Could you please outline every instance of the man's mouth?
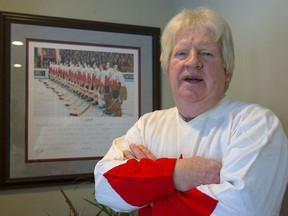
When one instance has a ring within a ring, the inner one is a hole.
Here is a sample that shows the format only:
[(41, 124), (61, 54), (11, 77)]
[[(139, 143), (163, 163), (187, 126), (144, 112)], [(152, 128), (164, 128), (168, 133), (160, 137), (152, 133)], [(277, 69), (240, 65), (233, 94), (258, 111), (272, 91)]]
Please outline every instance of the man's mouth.
[(197, 83), (203, 81), (203, 79), (199, 77), (189, 76), (187, 76), (183, 78), (184, 81), (192, 83)]

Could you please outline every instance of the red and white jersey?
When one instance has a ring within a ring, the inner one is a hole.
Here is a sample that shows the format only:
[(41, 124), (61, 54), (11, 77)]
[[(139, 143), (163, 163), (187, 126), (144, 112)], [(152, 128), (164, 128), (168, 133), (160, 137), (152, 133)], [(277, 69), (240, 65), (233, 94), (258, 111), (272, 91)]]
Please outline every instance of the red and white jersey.
[(113, 86), (114, 85), (118, 83), (120, 83), (122, 87), (123, 86), (125, 85), (125, 81), (123, 73), (119, 71), (114, 71), (113, 74), (112, 78), (113, 82)]
[(92, 82), (92, 78), (93, 70), (90, 66), (86, 66), (85, 69), (86, 78), (86, 82), (90, 85)]
[(86, 72), (84, 67), (83, 66), (79, 66), (78, 71), (79, 69), (78, 74), (79, 72), (79, 79), (82, 84), (84, 84), (86, 81)]
[[(288, 143), (287, 138), (279, 120), (270, 110), (258, 105), (245, 103), (224, 98), (213, 108), (190, 121), (186, 122), (179, 116), (177, 108), (173, 108), (146, 114), (140, 118), (130, 130), (122, 137), (115, 139), (109, 151), (97, 164), (94, 171), (96, 197), (97, 201), (117, 211), (127, 212), (139, 209), (139, 216), (173, 216), (177, 215), (186, 216), (201, 216), (205, 215), (222, 216), (240, 215), (245, 216), (259, 215), (264, 216), (274, 216), (278, 215), (288, 179)], [(175, 163), (180, 156), (184, 158), (199, 156), (215, 160), (222, 164), (220, 176), (220, 184), (201, 185), (185, 192), (175, 190), (172, 177)], [(128, 150), (131, 143), (145, 145), (159, 159), (155, 160), (145, 159), (138, 160), (134, 159), (126, 160), (123, 156), (123, 151)]]
[(105, 86), (111, 86), (112, 82), (111, 75), (111, 71), (107, 70), (101, 70), (100, 73), (100, 80), (102, 85)]
[(99, 68), (95, 66), (95, 67), (92, 68), (92, 83), (99, 84), (100, 80), (99, 78), (100, 70)]

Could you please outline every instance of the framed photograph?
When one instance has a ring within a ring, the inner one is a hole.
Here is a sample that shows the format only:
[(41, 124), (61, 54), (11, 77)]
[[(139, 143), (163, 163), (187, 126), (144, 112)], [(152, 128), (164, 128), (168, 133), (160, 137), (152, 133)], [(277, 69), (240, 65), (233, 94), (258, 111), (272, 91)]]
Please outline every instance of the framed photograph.
[(0, 32), (1, 42), (1, 74), (0, 81), (1, 105), (0, 109), (1, 135), (1, 166), (0, 189), (23, 187), (54, 185), (74, 183), (76, 178), (93, 177), (93, 171), (96, 164), (109, 149), (114, 138), (124, 135), (129, 128), (145, 113), (160, 109), (160, 77), (161, 73), (159, 60), (160, 52), (160, 29), (155, 27), (129, 25), (31, 15), (14, 13), (0, 12), (1, 24)]

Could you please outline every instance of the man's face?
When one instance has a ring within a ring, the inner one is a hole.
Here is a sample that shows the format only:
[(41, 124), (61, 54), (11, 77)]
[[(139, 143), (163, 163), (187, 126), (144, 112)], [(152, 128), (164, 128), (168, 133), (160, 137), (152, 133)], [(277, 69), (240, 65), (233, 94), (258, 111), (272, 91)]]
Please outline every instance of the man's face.
[(196, 30), (192, 30), (179, 34), (175, 41), (174, 47), (171, 54), (168, 71), (168, 78), (171, 86), (174, 99), (177, 106), (185, 106), (188, 102), (190, 105), (194, 104), (200, 105), (200, 110), (203, 105), (203, 112), (215, 105), (224, 95), (225, 91), (224, 90), (225, 83), (229, 77), (226, 73), (224, 66), (223, 59), (218, 45), (210, 34), (206, 29)]

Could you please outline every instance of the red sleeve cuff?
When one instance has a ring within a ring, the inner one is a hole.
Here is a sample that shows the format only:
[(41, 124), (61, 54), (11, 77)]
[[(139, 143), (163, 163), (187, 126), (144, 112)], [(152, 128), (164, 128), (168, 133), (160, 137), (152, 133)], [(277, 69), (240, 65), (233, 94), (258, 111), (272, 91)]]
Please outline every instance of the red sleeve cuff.
[(132, 205), (139, 206), (143, 206), (169, 195), (173, 194), (175, 191), (172, 175), (174, 170), (176, 159), (165, 158), (161, 158), (154, 161), (150, 159), (144, 158), (139, 161), (134, 159), (129, 160), (125, 163), (113, 168), (104, 174), (110, 184), (117, 193), (128, 203)]

